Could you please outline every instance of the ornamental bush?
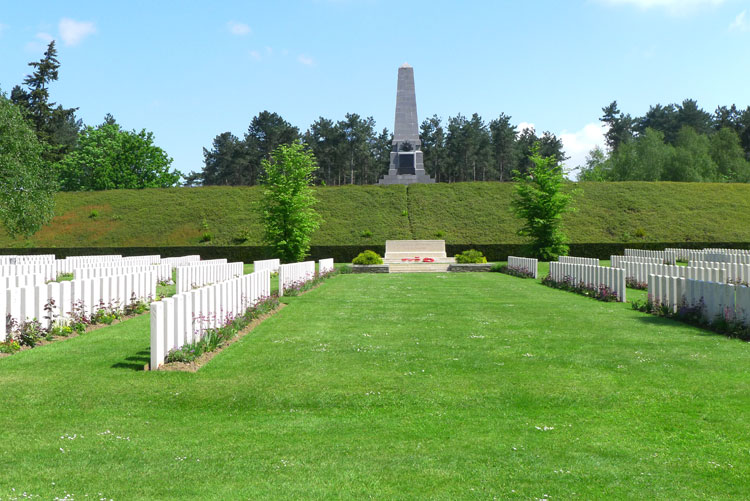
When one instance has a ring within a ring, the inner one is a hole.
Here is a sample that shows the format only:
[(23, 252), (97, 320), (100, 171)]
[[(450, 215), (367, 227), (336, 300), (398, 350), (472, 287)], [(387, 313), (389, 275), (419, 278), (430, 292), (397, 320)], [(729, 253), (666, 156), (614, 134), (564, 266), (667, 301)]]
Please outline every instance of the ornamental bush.
[(371, 250), (366, 250), (357, 256), (356, 256), (352, 262), (353, 264), (360, 265), (376, 265), (383, 264), (383, 260), (378, 254)]
[(470, 249), (463, 252), (455, 256), (456, 262), (460, 264), (476, 264), (487, 263), (487, 259), (482, 252), (474, 249)]

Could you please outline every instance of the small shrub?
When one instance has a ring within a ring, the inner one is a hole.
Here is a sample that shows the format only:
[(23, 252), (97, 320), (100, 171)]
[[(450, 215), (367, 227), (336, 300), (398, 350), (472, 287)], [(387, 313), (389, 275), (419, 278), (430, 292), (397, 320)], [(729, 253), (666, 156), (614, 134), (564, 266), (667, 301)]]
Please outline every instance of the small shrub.
[(352, 262), (353, 264), (360, 265), (376, 265), (383, 264), (383, 260), (378, 254), (373, 251), (369, 250), (365, 250), (365, 251), (356, 256)]
[(435, 237), (439, 239), (443, 239), (445, 236), (445, 232), (441, 230), (440, 230), (435, 233)]
[(371, 238), (373, 235), (371, 231), (369, 230), (364, 230), (360, 233), (360, 237), (365, 238)]
[(405, 210), (403, 212), (402, 210), (401, 216), (404, 217), (408, 217), (408, 212), (409, 211)]
[(200, 242), (203, 243), (212, 241), (214, 237), (213, 238), (213, 234), (209, 232), (204, 232), (206, 233), (203, 233), (200, 239)]
[(643, 282), (639, 282), (633, 277), (626, 277), (626, 287), (642, 290), (647, 290), (648, 288), (648, 284)]
[(12, 338), (8, 338), (5, 342), (0, 342), (0, 353), (11, 354), (20, 351), (20, 346), (19, 342)]
[(474, 249), (470, 249), (463, 252), (455, 256), (456, 262), (462, 264), (474, 264), (487, 263), (486, 257), (484, 257), (483, 253), (479, 251)]
[(236, 244), (241, 244), (248, 241), (252, 235), (249, 229), (244, 229), (240, 231), (233, 237), (233, 242)]
[(96, 210), (91, 210), (90, 215), (89, 213), (89, 218), (95, 219), (96, 218), (99, 216), (99, 212)]
[(11, 319), (8, 331), (9, 330), (11, 334), (10, 338), (15, 340), (22, 346), (28, 346), (33, 348), (35, 346), (46, 337), (46, 333), (42, 327), (38, 320), (34, 319), (29, 321), (19, 323), (15, 319)]

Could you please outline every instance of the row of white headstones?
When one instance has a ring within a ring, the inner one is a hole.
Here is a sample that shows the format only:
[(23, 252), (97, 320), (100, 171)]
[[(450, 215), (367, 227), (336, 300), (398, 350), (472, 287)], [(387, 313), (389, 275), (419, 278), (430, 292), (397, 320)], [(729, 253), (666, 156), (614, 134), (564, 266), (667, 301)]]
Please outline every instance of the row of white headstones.
[[(54, 255), (37, 256), (0, 256), (0, 318), (5, 316), (6, 322), (0, 321), (0, 341), (5, 341), (12, 328), (20, 328), (25, 323), (35, 320), (40, 321), (40, 327), (47, 329), (54, 324), (64, 325), (81, 316), (91, 316), (101, 309), (124, 311), (127, 306), (134, 303), (155, 301), (157, 283), (170, 283), (174, 275), (189, 277), (189, 289), (204, 287), (242, 276), (243, 263), (227, 263), (226, 259), (201, 261), (199, 256), (188, 256), (173, 258), (162, 258), (158, 256), (145, 256), (125, 257), (117, 255), (79, 256), (56, 260)], [(281, 264), (276, 260), (255, 261), (258, 270), (270, 265), (273, 272), (279, 271)], [(321, 273), (333, 268), (333, 260), (321, 260)], [(63, 273), (73, 273), (73, 280), (55, 281)], [(300, 279), (291, 274), (293, 280)]]
[[(689, 310), (698, 313), (709, 323), (720, 321), (737, 322), (750, 328), (750, 250), (726, 249), (669, 249), (662, 251), (626, 249), (624, 256), (610, 256), (611, 268), (599, 266), (599, 259), (561, 256), (558, 262), (550, 262), (550, 277), (556, 281), (570, 281), (594, 287), (608, 287), (615, 291), (621, 301), (625, 301), (625, 285), (622, 280), (630, 279), (647, 287), (649, 300), (656, 305), (661, 305), (674, 313)], [(687, 266), (675, 266), (677, 259), (688, 260)]]
[[(171, 297), (151, 304), (151, 334), (150, 369), (155, 370), (165, 362), (171, 350), (176, 350), (200, 341), (209, 330), (224, 327), (271, 295), (271, 273), (278, 273), (279, 287), (279, 296), (290, 288), (299, 286), (315, 278), (315, 261), (310, 261), (286, 264), (282, 264), (277, 260), (254, 261), (254, 272), (247, 275), (242, 275), (213, 283), (209, 285), (178, 293)], [(318, 273), (322, 275), (329, 273), (335, 269), (333, 259), (324, 259), (319, 262)]]

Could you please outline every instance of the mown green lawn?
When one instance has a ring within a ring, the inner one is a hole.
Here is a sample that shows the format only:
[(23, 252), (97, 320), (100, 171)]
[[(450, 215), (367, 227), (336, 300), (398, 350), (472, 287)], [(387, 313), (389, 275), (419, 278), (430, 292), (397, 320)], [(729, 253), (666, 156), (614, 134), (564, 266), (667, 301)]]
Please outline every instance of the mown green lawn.
[(0, 359), (0, 499), (23, 496), (123, 499), (403, 498), (636, 499), (745, 498), (750, 470), (750, 345), (633, 311), (627, 304), (605, 303), (541, 286), (538, 282), (492, 273), (474, 274), (342, 275), (301, 297), (287, 299), (289, 305), (194, 374), (138, 371), (148, 360), (148, 315), (80, 337)]

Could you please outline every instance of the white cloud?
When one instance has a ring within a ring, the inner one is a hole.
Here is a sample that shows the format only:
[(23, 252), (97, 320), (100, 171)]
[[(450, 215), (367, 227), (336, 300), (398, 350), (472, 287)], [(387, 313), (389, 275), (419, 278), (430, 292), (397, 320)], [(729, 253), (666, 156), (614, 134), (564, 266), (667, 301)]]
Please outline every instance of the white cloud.
[(97, 31), (93, 22), (76, 21), (69, 18), (62, 18), (59, 23), (59, 29), (60, 35), (65, 45), (72, 46), (78, 45), (85, 37), (93, 34)]
[(256, 50), (252, 50), (250, 51), (249, 52), (249, 56), (253, 59), (257, 61), (260, 61), (261, 59), (261, 54)]
[(298, 62), (304, 65), (309, 66), (313, 66), (314, 64), (314, 60), (310, 57), (300, 54), (297, 59)]
[(231, 34), (239, 36), (243, 36), (247, 35), (251, 33), (250, 27), (246, 24), (234, 21), (229, 21), (227, 24), (227, 28)]
[(748, 31), (750, 28), (750, 23), (747, 18), (747, 10), (743, 10), (742, 12), (738, 14), (732, 23), (730, 24), (729, 29), (731, 31)]
[(27, 43), (25, 47), (27, 51), (32, 52), (39, 52), (45, 50), (50, 42), (54, 39), (49, 33), (44, 32), (40, 32), (35, 35), (36, 40)]
[(530, 129), (532, 132), (535, 131), (535, 124), (526, 122), (522, 122), (518, 124), (517, 129), (517, 135), (520, 136), (525, 130)]
[(598, 0), (601, 4), (618, 6), (620, 5), (633, 6), (642, 10), (657, 9), (662, 9), (672, 14), (680, 15), (690, 13), (705, 7), (714, 7), (723, 4), (727, 0)]
[(581, 130), (574, 132), (568, 132), (564, 130), (559, 136), (563, 143), (566, 156), (571, 157), (565, 163), (566, 167), (571, 168), (584, 165), (588, 153), (596, 146), (606, 150), (604, 134), (606, 131), (606, 126), (598, 122), (586, 124)]

